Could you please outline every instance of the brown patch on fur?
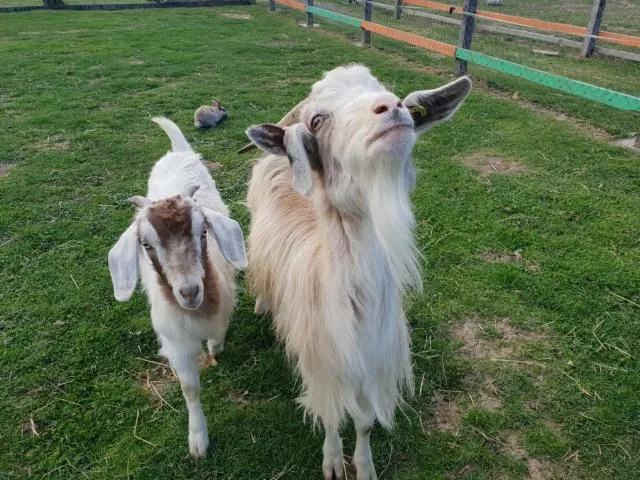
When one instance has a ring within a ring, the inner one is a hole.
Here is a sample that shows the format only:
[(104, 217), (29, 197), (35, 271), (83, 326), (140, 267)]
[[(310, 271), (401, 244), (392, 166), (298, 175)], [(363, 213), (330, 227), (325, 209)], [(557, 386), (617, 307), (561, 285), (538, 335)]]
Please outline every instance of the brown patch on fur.
[(527, 172), (529, 169), (523, 164), (519, 162), (503, 158), (497, 154), (493, 154), (480, 152), (477, 152), (462, 158), (462, 162), (466, 165), (471, 167), (478, 171), (482, 176), (497, 173), (507, 175), (513, 175)]
[(183, 202), (179, 196), (156, 203), (149, 208), (148, 220), (151, 224), (158, 235), (162, 246), (167, 249), (170, 239), (177, 237), (180, 239), (190, 238), (192, 233), (191, 206)]
[(216, 314), (220, 308), (220, 302), (219, 279), (217, 274), (211, 262), (207, 257), (206, 249), (206, 245), (203, 245), (203, 259), (202, 259), (205, 271), (205, 276), (203, 282), (204, 294), (202, 303), (197, 311), (206, 316), (211, 316)]
[[(475, 317), (466, 318), (464, 323), (454, 329), (453, 336), (464, 344), (461, 348), (462, 352), (470, 357), (478, 359), (488, 359), (492, 358), (503, 359), (512, 357), (517, 354), (524, 343), (544, 340), (549, 337), (541, 333), (521, 330), (513, 326), (510, 318), (497, 319), (491, 323), (482, 321)], [(485, 328), (494, 328), (498, 334), (498, 338), (492, 338), (485, 332)]]
[(13, 163), (4, 163), (0, 162), (0, 177), (3, 177), (7, 175), (10, 169), (15, 167), (17, 165)]

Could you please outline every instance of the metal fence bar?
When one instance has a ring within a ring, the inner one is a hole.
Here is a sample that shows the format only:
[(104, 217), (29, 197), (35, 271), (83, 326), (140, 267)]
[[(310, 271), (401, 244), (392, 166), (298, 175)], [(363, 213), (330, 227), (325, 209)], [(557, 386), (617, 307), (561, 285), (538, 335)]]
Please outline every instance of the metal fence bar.
[(395, 17), (396, 19), (400, 19), (401, 18), (402, 8), (402, 0), (395, 0)]
[[(314, 17), (312, 12), (311, 14), (309, 10), (308, 10), (307, 11), (307, 27), (313, 27), (314, 23)], [(313, 7), (313, 0), (307, 0), (307, 5), (311, 7)]]
[(276, 9), (276, 4), (275, 0), (269, 0), (269, 7), (270, 11), (275, 11)]
[[(474, 14), (476, 13), (477, 5), (477, 0), (464, 0), (463, 11), (471, 15), (464, 15), (461, 26), (458, 44), (459, 47), (465, 49), (470, 49), (474, 30), (475, 20)], [(456, 64), (455, 69), (456, 75), (461, 76), (467, 73), (467, 61), (457, 58), (456, 59)]]
[[(364, 5), (364, 21), (370, 22), (372, 19), (372, 4), (370, 0), (365, 0)], [(363, 44), (370, 47), (371, 41), (371, 32), (365, 29), (363, 32)]]
[(595, 36), (599, 35), (601, 23), (606, 5), (606, 0), (595, 0), (592, 11), (591, 19), (587, 29), (589, 36), (585, 37), (582, 53), (583, 57), (588, 57), (592, 55), (594, 51), (596, 43)]

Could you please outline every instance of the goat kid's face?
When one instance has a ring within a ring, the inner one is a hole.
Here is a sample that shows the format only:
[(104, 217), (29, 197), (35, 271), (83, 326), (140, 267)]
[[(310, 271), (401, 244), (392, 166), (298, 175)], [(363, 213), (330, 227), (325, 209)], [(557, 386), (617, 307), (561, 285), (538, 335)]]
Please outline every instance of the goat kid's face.
[(180, 195), (156, 202), (151, 202), (143, 197), (131, 197), (131, 201), (140, 207), (133, 222), (109, 253), (109, 267), (117, 301), (125, 301), (130, 298), (136, 286), (138, 275), (138, 259), (151, 262), (165, 291), (169, 290), (178, 304), (184, 309), (193, 310), (201, 306), (205, 292), (204, 282), (207, 269), (207, 252), (208, 230), (216, 240), (225, 259), (237, 268), (245, 268), (247, 263), (242, 232), (237, 222), (216, 212), (201, 207), (188, 195)]
[(137, 217), (138, 239), (144, 253), (149, 259), (165, 287), (169, 286), (176, 301), (185, 309), (196, 309), (202, 304), (204, 288), (203, 281), (205, 274), (207, 231), (204, 216), (200, 208), (191, 200), (177, 197), (143, 207)]
[(333, 69), (313, 86), (311, 94), (277, 125), (264, 124), (250, 127), (246, 132), (254, 144), (268, 153), (288, 156), (293, 169), (293, 189), (305, 195), (311, 191), (312, 170), (317, 171), (329, 189), (333, 179), (348, 177), (358, 182), (380, 173), (404, 172), (417, 137), (438, 123), (452, 117), (469, 93), (472, 82), (465, 76), (438, 89), (413, 92), (402, 100), (382, 86), (366, 67), (354, 65)]

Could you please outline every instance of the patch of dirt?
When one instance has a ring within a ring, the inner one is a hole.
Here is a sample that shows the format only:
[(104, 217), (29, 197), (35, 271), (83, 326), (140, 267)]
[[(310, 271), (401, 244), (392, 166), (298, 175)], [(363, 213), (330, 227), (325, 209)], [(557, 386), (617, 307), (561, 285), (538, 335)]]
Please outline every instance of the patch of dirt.
[(250, 401), (247, 398), (249, 390), (232, 390), (227, 397), (231, 401), (237, 405), (243, 408), (249, 405)]
[(484, 252), (479, 255), (481, 260), (488, 263), (513, 263), (522, 264), (527, 271), (531, 273), (538, 273), (540, 270), (540, 266), (538, 263), (530, 261), (524, 261), (520, 250), (516, 250), (518, 251), (503, 253), (505, 252)]
[(17, 165), (14, 163), (6, 163), (0, 162), (0, 178), (8, 175), (8, 171), (12, 168), (13, 168)]
[(520, 251), (516, 251), (511, 253), (503, 253), (487, 252), (480, 254), (480, 258), (484, 261), (490, 263), (522, 263), (522, 257)]
[(220, 163), (211, 161), (204, 161), (204, 163), (208, 168), (213, 169), (218, 169), (222, 167), (222, 166)]
[(470, 374), (463, 379), (463, 383), (470, 389), (469, 396), (472, 401), (474, 406), (493, 412), (494, 412), (502, 408), (502, 398), (501, 400), (499, 389), (495, 383), (496, 381), (492, 376), (486, 376), (480, 380), (477, 375)]
[(507, 317), (497, 319), (492, 322), (484, 322), (476, 317), (469, 317), (452, 331), (454, 338), (462, 343), (461, 352), (469, 357), (477, 359), (503, 359), (515, 357), (524, 343), (545, 340), (547, 336), (538, 332), (525, 331), (517, 328), (511, 324), (511, 319)]
[(60, 152), (69, 150), (72, 144), (59, 135), (54, 135), (42, 140), (26, 145), (28, 148), (41, 151), (55, 151)]
[(550, 480), (558, 478), (558, 470), (551, 462), (530, 457), (522, 445), (521, 436), (519, 432), (509, 432), (505, 438), (505, 442), (502, 449), (503, 453), (513, 456), (520, 460), (526, 462), (529, 470), (528, 474), (524, 480)]
[(143, 65), (146, 63), (145, 61), (140, 59), (131, 58), (127, 60), (127, 64), (136, 66)]
[(457, 430), (459, 428), (463, 414), (462, 410), (456, 401), (447, 398), (440, 393), (436, 393), (433, 400), (436, 426), (439, 430), (452, 432)]
[(146, 391), (149, 396), (153, 398), (157, 405), (168, 404), (164, 398), (164, 394), (173, 384), (177, 384), (178, 380), (169, 364), (152, 363), (154, 364), (147, 364), (150, 368), (136, 373), (136, 380), (139, 387)]
[(474, 169), (484, 176), (492, 174), (515, 175), (528, 172), (528, 167), (521, 163), (514, 160), (507, 159), (495, 154), (484, 152), (476, 152), (461, 159), (464, 164)]
[(223, 13), (222, 14), (223, 18), (231, 19), (250, 20), (254, 18), (251, 15), (247, 14), (224, 13)]
[(33, 419), (34, 418), (30, 418), (29, 420), (22, 423), (18, 427), (21, 431), (23, 435), (34, 437), (40, 437), (36, 424)]
[(261, 47), (278, 48), (297, 46), (301, 45), (299, 44), (301, 43), (291, 40), (273, 40), (271, 41), (266, 41), (262, 43), (261, 42)]
[(629, 149), (635, 152), (640, 153), (640, 134), (636, 137), (632, 137), (627, 139), (623, 139), (611, 142), (614, 145), (625, 148)]

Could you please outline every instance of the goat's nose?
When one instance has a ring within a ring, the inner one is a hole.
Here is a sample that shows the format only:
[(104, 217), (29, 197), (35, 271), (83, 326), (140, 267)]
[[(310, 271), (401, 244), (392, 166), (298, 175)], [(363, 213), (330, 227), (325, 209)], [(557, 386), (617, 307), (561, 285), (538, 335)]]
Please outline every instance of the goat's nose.
[(193, 303), (199, 293), (199, 286), (197, 285), (191, 285), (183, 287), (182, 287), (178, 290), (184, 299), (191, 303)]
[(389, 111), (393, 111), (396, 108), (402, 108), (402, 102), (398, 100), (389, 99), (385, 99), (379, 101), (374, 104), (373, 109), (373, 114), (379, 115)]

